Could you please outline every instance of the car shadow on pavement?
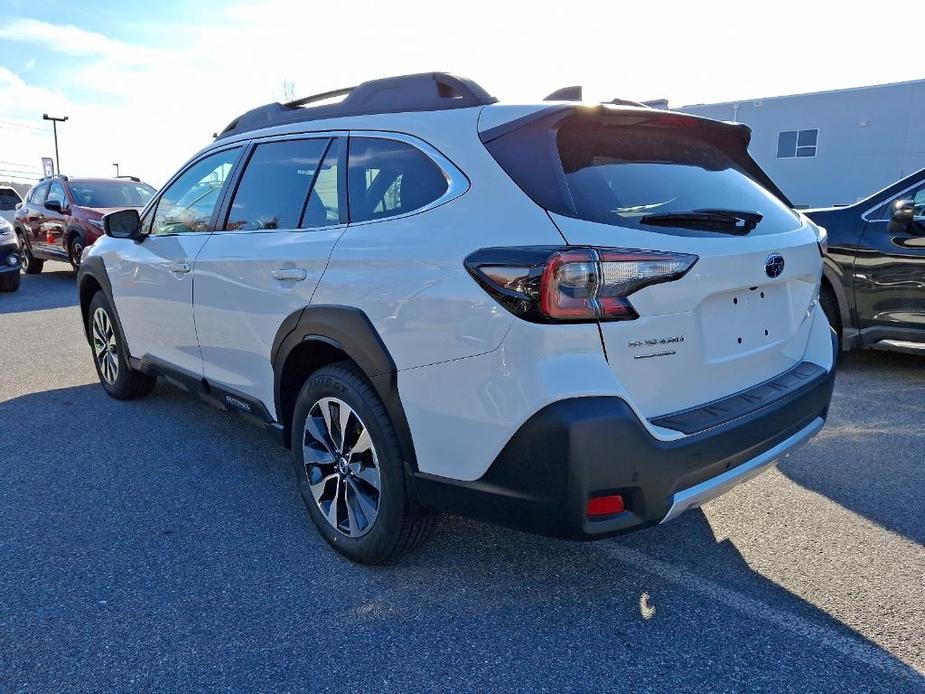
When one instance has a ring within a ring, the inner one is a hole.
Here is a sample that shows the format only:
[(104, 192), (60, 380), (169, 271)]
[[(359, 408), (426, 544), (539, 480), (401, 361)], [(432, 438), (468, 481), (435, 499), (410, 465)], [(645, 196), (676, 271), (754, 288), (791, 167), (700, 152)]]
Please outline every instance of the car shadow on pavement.
[(894, 532), (925, 545), (925, 516), (920, 512), (925, 482), (925, 357), (871, 350), (846, 354), (840, 364), (829, 417), (824, 429), (801, 454), (781, 462), (779, 469), (789, 478), (801, 486), (825, 496), (842, 506)]
[(15, 292), (0, 292), (0, 315), (76, 306), (79, 302), (75, 274), (67, 264), (48, 261), (42, 273), (35, 275), (22, 275), (20, 288)]
[(731, 541), (718, 541), (702, 511), (689, 512), (673, 523), (616, 539), (587, 544), (557, 541), (455, 518), (446, 518), (431, 541), (393, 566), (370, 568), (353, 565), (331, 551), (311, 525), (295, 489), (287, 452), (233, 415), (216, 411), (165, 383), (143, 400), (117, 403), (94, 384), (25, 395), (0, 403), (0, 421), (9, 422), (0, 459), (0, 560), (5, 578), (0, 584), (0, 681), (48, 690), (70, 680), (98, 689), (118, 689), (132, 675), (134, 689), (258, 688), (297, 689), (333, 678), (343, 691), (367, 685), (372, 671), (385, 688), (567, 689), (611, 689), (620, 681), (651, 691), (690, 689), (717, 691), (843, 691), (847, 686), (898, 691), (921, 679), (911, 668), (819, 609), (753, 571)]

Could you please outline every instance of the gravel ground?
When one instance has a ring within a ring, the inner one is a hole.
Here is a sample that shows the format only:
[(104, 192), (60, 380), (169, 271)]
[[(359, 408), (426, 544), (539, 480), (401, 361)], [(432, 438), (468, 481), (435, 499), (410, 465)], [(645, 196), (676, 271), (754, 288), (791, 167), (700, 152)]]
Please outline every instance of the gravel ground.
[(447, 517), (431, 542), (393, 567), (369, 569), (352, 565), (330, 551), (310, 524), (296, 491), (286, 453), (256, 429), (164, 383), (143, 401), (111, 401), (98, 384), (80, 325), (72, 274), (49, 262), (43, 275), (24, 277), (21, 290), (0, 299), (0, 692), (201, 690), (250, 691), (463, 690), (925, 692), (925, 516), (919, 511), (925, 489), (925, 359), (875, 352), (850, 354), (842, 363), (829, 423), (822, 434), (779, 467), (668, 525), (613, 540), (584, 544), (550, 540)]

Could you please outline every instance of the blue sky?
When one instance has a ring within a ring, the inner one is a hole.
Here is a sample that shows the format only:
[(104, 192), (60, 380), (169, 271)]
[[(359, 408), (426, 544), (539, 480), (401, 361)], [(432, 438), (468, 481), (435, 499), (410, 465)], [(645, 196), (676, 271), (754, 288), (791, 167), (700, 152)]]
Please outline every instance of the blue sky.
[[(610, 3), (593, 0), (511, 2), (472, 0), (456, 5), (419, 0), (391, 3), (351, 0), (343, 4), (270, 0), (120, 2), (31, 0), (0, 0), (0, 179), (6, 167), (25, 172), (38, 169), (40, 157), (54, 153), (48, 125), (40, 119), (43, 111), (71, 117), (59, 130), (63, 172), (81, 175), (110, 175), (117, 160), (123, 173), (138, 174), (157, 186), (239, 112), (281, 97), (283, 80), (294, 82), (296, 95), (315, 93), (376, 77), (431, 70), (447, 70), (472, 77), (504, 101), (535, 101), (562, 85), (584, 84), (586, 98), (604, 100), (618, 96), (637, 100), (667, 97), (674, 105), (742, 99), (925, 78), (925, 62), (897, 48), (895, 33), (886, 30), (920, 14), (917, 1), (880, 0), (874, 13), (842, 11), (829, 2), (782, 0), (764, 3), (721, 0), (710, 2)], [(914, 29), (905, 45), (915, 46)]]

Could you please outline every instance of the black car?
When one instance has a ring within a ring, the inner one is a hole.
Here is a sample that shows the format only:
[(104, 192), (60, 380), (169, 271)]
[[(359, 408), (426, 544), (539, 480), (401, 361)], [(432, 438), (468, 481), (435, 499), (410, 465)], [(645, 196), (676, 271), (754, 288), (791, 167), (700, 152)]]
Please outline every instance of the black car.
[(810, 218), (828, 231), (828, 255), (825, 262), (821, 301), (833, 327), (841, 335), (843, 349), (858, 347), (894, 350), (925, 355), (925, 168), (850, 206), (805, 211)]
[(21, 256), (16, 236), (11, 225), (4, 219), (0, 217), (0, 292), (9, 292), (16, 291), (20, 285)]

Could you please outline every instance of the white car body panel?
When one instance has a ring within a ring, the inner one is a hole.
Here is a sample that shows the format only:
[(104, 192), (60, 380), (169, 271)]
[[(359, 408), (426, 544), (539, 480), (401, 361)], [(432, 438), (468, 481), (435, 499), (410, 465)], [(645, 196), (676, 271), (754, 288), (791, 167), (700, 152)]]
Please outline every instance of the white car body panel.
[[(813, 228), (802, 222), (792, 231), (743, 238), (719, 235), (715, 238), (684, 237), (577, 220), (553, 214), (553, 219), (571, 243), (659, 250), (695, 254), (699, 259), (690, 271), (678, 280), (646, 287), (631, 295), (630, 301), (641, 316), (637, 320), (601, 323), (601, 327), (611, 367), (625, 385), (634, 403), (648, 417), (666, 414), (724, 397), (779, 374), (799, 362), (808, 336), (808, 313), (818, 296), (821, 258)], [(771, 253), (779, 253), (786, 259), (785, 271), (779, 278), (770, 279), (765, 271), (766, 260)]]
[(139, 358), (149, 356), (162, 360), (194, 375), (202, 376), (203, 367), (193, 316), (193, 287), (195, 259), (210, 237), (205, 233), (150, 236), (142, 243), (118, 239), (106, 239), (107, 243), (93, 244), (94, 253), (103, 253), (120, 319), (131, 354)]
[[(469, 481), (481, 478), (513, 434), (534, 414), (547, 405), (566, 398), (602, 396), (613, 396), (625, 399), (650, 434), (658, 440), (677, 440), (685, 435), (652, 424), (608, 363), (593, 325), (540, 325), (517, 321), (500, 347), (491, 353), (457, 361), (399, 372), (399, 390), (414, 440), (419, 469), (423, 472), (450, 478)], [(804, 346), (796, 356), (796, 361), (810, 361), (828, 370), (833, 367), (831, 332), (824, 312), (817, 304), (805, 324)]]
[[(495, 350), (515, 319), (486, 293), (465, 270), (462, 259), (479, 248), (492, 245), (562, 244), (562, 238), (546, 213), (525, 197), (485, 150), (459, 144), (460, 157), (453, 162), (468, 173), (467, 187), (460, 195), (419, 214), (349, 225), (337, 244), (312, 303), (346, 305), (362, 309), (376, 328), (399, 370), (467, 357)], [(464, 130), (455, 136), (448, 133), (441, 141), (441, 152), (450, 151), (457, 138), (471, 142), (475, 131), (475, 118), (469, 113)], [(463, 176), (454, 165), (450, 175)], [(446, 169), (447, 165), (441, 156), (435, 159)], [(425, 152), (430, 148), (418, 142)]]
[[(345, 229), (338, 225), (315, 230), (231, 231), (213, 233), (196, 262), (195, 275), (195, 321), (204, 364), (204, 375), (211, 382), (225, 386), (261, 401), (270, 413), (275, 414), (274, 397), (274, 378), (270, 355), (274, 340), (284, 319), (309, 304), (335, 243)], [(280, 271), (304, 270), (304, 279), (278, 279), (273, 276)]]

